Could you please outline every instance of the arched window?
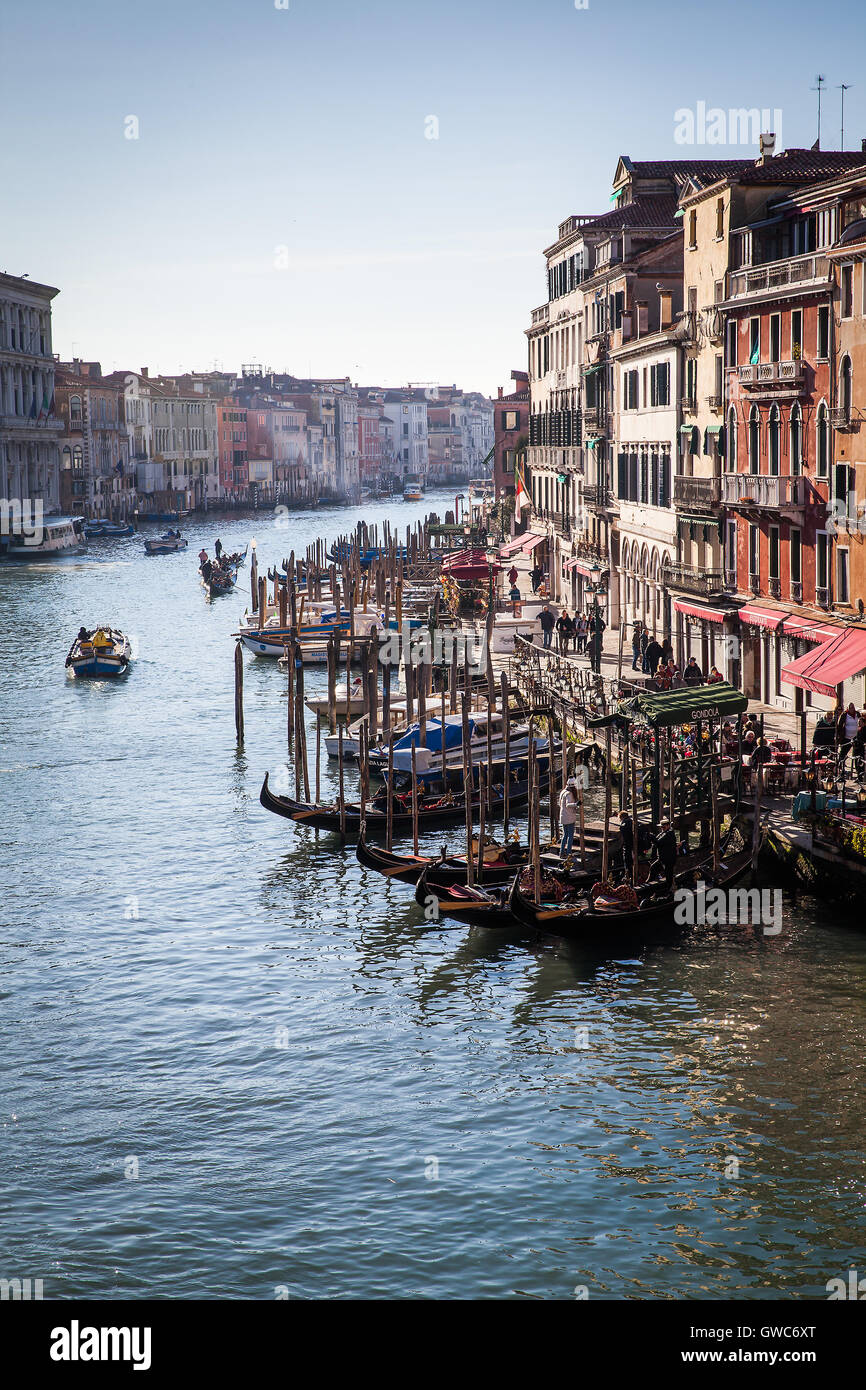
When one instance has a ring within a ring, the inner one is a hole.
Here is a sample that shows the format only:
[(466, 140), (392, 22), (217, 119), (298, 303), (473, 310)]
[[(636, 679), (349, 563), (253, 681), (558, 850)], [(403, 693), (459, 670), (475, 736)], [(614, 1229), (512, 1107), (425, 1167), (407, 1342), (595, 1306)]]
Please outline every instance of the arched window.
[(791, 408), (789, 429), (790, 447), (790, 470), (792, 475), (802, 473), (803, 460), (802, 412), (799, 403), (795, 403)]
[(72, 453), (70, 447), (65, 445), (62, 451), (61, 467), (62, 471), (71, 471), (72, 467)]
[(749, 470), (753, 474), (758, 474), (760, 465), (760, 419), (757, 407), (753, 405), (750, 410), (748, 433)]
[(827, 478), (829, 470), (829, 433), (827, 409), (826, 404), (822, 401), (818, 409), (816, 421), (816, 473), (819, 478)]
[(736, 471), (737, 467), (738, 437), (736, 412), (732, 405), (728, 413), (728, 422), (725, 445), (725, 454), (726, 470), (731, 471)]
[(80, 422), (82, 417), (81, 398), (79, 395), (72, 395), (69, 402), (70, 416), (70, 422)]
[(839, 403), (846, 416), (850, 416), (852, 404), (852, 365), (850, 357), (846, 355), (842, 360), (840, 367), (839, 392)]
[(78, 472), (83, 472), (83, 451), (82, 446), (78, 445), (73, 447), (72, 455), (73, 459), (73, 471)]
[(769, 473), (778, 477), (780, 470), (780, 443), (781, 427), (779, 405), (773, 404), (770, 412), (768, 432), (768, 455)]

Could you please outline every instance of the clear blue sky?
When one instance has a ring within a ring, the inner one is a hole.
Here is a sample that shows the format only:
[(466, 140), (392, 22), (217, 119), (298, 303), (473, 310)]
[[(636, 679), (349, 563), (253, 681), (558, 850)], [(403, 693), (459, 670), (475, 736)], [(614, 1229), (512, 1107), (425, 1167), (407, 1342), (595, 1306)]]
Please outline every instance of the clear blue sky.
[[(839, 82), (846, 82), (846, 147), (857, 148), (866, 132), (866, 48), (862, 6), (850, 0), (762, 5), (749, 0), (700, 5), (646, 0), (593, 0), (581, 11), (569, 0), (441, 0), (291, 0), (285, 11), (269, 0), (39, 0), (7, 0), (0, 20), (3, 207), (0, 268), (55, 284), (55, 350), (100, 359), (106, 368), (199, 369), (253, 362), (301, 373), (346, 374), (363, 381), (452, 380), (490, 392), (526, 361), (524, 331), (531, 309), (546, 298), (542, 250), (569, 212), (606, 212), (616, 158), (695, 157), (704, 152), (674, 143), (674, 111), (706, 106), (782, 108), (784, 145), (811, 145), (816, 134), (814, 75), (827, 75), (823, 146), (839, 147)], [(124, 138), (124, 118), (138, 117), (139, 140)], [(425, 118), (438, 118), (439, 139), (425, 139)], [(743, 147), (713, 146), (706, 153), (737, 157)], [(286, 247), (288, 269), (274, 265), (277, 247)]]

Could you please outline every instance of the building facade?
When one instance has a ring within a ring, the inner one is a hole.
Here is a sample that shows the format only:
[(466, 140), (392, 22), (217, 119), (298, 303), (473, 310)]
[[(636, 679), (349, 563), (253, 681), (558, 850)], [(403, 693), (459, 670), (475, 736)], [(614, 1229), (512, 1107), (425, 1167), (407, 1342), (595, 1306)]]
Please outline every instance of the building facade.
[(52, 352), (51, 305), (59, 290), (31, 280), (2, 274), (0, 278), (0, 501), (30, 506), (40, 505), (44, 514), (58, 513), (61, 505), (59, 441), (62, 425), (56, 414), (55, 389), (55, 364)]

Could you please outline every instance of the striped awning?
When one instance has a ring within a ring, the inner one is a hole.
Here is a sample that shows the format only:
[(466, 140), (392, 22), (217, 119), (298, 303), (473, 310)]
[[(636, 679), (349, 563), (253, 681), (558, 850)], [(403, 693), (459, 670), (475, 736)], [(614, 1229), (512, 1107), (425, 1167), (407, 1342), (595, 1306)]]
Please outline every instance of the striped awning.
[(691, 617), (720, 624), (724, 622), (725, 618), (731, 615), (731, 609), (719, 609), (683, 600), (676, 600), (674, 604), (675, 611)]

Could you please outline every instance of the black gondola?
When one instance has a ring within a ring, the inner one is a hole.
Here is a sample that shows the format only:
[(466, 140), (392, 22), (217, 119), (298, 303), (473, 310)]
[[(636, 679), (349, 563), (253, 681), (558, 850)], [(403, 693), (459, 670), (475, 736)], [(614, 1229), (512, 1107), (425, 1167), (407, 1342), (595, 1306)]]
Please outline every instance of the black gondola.
[(488, 890), (462, 885), (441, 883), (430, 878), (437, 873), (437, 866), (431, 865), (424, 869), (417, 882), (415, 890), (415, 900), (434, 921), (446, 916), (458, 919), (470, 925), (499, 929), (518, 926), (508, 905), (508, 889), (503, 887)]
[[(465, 855), (447, 856), (446, 847), (438, 858), (429, 856), (399, 855), (367, 843), (362, 835), (357, 842), (356, 855), (361, 865), (398, 881), (416, 884), (425, 869), (430, 868), (438, 885), (463, 885), (467, 879), (467, 861)], [(528, 851), (525, 846), (515, 845), (501, 847), (492, 845), (485, 848), (484, 883), (488, 885), (508, 884), (515, 873), (528, 862)]]
[[(317, 829), (341, 831), (340, 807), (336, 805), (326, 806), (295, 800), (272, 793), (269, 788), (269, 775), (266, 772), (260, 794), (260, 804), (273, 813)], [(421, 829), (464, 821), (466, 812), (463, 795), (450, 793), (440, 797), (418, 795), (418, 824)], [(381, 794), (366, 806), (365, 817), (368, 833), (384, 834), (387, 828), (386, 797)], [(411, 797), (394, 797), (393, 826), (394, 831), (411, 832), (413, 825)], [(361, 806), (357, 803), (345, 803), (345, 824), (348, 834), (358, 835), (361, 825)], [(526, 780), (511, 783), (509, 791), (509, 810), (527, 804), (529, 792)], [(494, 788), (485, 812), (487, 819), (502, 817), (504, 808), (504, 799), (501, 788)], [(473, 811), (479, 812), (479, 799), (476, 795), (472, 801)], [(540, 788), (542, 795), (547, 789), (545, 782)]]
[(535, 903), (520, 887), (520, 874), (516, 875), (509, 894), (509, 907), (512, 914), (522, 925), (538, 933), (570, 938), (584, 938), (613, 935), (636, 936), (646, 929), (673, 924), (675, 908), (680, 900), (674, 895), (678, 892), (697, 892), (692, 883), (702, 879), (707, 886), (728, 888), (742, 881), (751, 872), (752, 850), (744, 849), (725, 857), (714, 872), (712, 857), (705, 857), (676, 874), (674, 890), (666, 891), (661, 881), (651, 881), (635, 888), (639, 904), (637, 909), (597, 906), (584, 899), (580, 907), (573, 903)]

